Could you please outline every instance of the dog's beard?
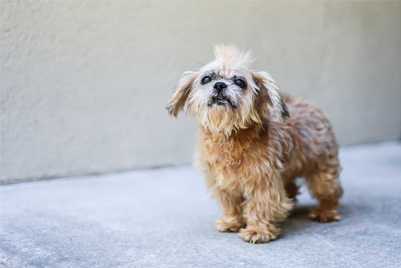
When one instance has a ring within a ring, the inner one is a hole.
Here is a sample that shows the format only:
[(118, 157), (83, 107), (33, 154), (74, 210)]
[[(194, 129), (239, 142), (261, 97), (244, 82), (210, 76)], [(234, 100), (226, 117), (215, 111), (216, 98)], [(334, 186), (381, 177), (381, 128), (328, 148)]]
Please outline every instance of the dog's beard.
[(259, 124), (262, 122), (258, 111), (255, 110), (252, 104), (252, 98), (248, 99), (244, 98), (240, 104), (239, 102), (235, 108), (229, 104), (225, 105), (211, 104), (210, 106), (210, 101), (204, 104), (192, 100), (188, 108), (188, 112), (191, 117), (196, 115), (200, 124), (205, 130), (210, 131), (216, 134), (222, 134), (229, 136), (233, 131), (237, 131), (241, 129), (245, 129), (249, 127), (254, 123)]
[(235, 123), (237, 120), (237, 112), (232, 109), (230, 105), (220, 106), (214, 104), (211, 108), (210, 105), (203, 113), (202, 118), (197, 118), (201, 120), (200, 121), (201, 125), (207, 129), (213, 132), (218, 133), (223, 133), (228, 134), (232, 132), (236, 128)]

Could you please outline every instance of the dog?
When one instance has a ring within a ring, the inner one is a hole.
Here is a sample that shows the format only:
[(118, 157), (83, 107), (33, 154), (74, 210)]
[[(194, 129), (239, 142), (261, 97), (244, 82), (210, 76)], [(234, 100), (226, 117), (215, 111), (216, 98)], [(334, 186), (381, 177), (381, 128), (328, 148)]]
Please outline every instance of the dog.
[(190, 117), (196, 116), (199, 123), (199, 141), (195, 156), (197, 167), (206, 174), (206, 184), (222, 207), (223, 217), (215, 221), (215, 230), (222, 232), (238, 232), (239, 237), (250, 243), (263, 243), (276, 239), (280, 232), (277, 224), (288, 216), (294, 205), (300, 187), (297, 178), (303, 178), (312, 196), (320, 201), (319, 207), (308, 215), (310, 219), (322, 222), (340, 221), (337, 211), (343, 191), (339, 179), (341, 168), (338, 156), (338, 146), (329, 121), (321, 110), (307, 101), (282, 94), (269, 73), (251, 70), (250, 65), (253, 60), (249, 51), (245, 53), (234, 46), (214, 46), (215, 60), (196, 72), (185, 72), (167, 106), (170, 115), (175, 116), (185, 108)]

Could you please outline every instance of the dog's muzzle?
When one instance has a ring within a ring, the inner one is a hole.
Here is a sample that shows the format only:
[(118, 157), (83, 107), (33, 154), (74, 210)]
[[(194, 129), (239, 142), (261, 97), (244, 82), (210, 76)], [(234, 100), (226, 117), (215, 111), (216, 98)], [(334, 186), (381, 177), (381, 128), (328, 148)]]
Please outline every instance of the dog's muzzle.
[(217, 94), (213, 96), (212, 96), (208, 103), (208, 105), (209, 107), (214, 105), (215, 104), (221, 106), (225, 106), (230, 107), (234, 109), (237, 108), (228, 97), (220, 93), (221, 94)]

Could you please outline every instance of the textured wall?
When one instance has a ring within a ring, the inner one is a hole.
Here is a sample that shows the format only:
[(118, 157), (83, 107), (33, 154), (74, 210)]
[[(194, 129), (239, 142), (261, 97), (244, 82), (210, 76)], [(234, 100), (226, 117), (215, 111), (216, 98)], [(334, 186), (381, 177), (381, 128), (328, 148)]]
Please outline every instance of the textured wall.
[(194, 70), (213, 59), (212, 43), (234, 43), (243, 49), (251, 49), (258, 58), (253, 68), (270, 72), (284, 92), (304, 97), (318, 104), (332, 120), (338, 139), (343, 145), (401, 138), (401, 2), (306, 2), (190, 2), (74, 1), (27, 1), (11, 2), (1, 1), (1, 183), (51, 177), (110, 172), (191, 162), (196, 134), (196, 123), (180, 115), (179, 120), (168, 117), (165, 106), (182, 72), (186, 70)]

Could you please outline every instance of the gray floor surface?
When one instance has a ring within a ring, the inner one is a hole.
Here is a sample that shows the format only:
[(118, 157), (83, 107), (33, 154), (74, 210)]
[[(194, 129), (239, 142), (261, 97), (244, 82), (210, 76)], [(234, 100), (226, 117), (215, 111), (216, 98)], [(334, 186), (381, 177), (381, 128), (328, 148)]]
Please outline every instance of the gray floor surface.
[(205, 186), (202, 175), (190, 167), (179, 167), (137, 171), (110, 175), (82, 177), (0, 186), (0, 266), (5, 267), (348, 267), (401, 267), (401, 142), (388, 142), (384, 143), (341, 148), (341, 159), (343, 167), (342, 182), (345, 190), (340, 211), (344, 218), (339, 222), (323, 224), (307, 220), (307, 212), (317, 204), (304, 189), (294, 214), (281, 224), (282, 234), (278, 240), (265, 244), (249, 244), (239, 239), (236, 233), (220, 233), (214, 230), (213, 221), (221, 216), (215, 201), (210, 198)]

